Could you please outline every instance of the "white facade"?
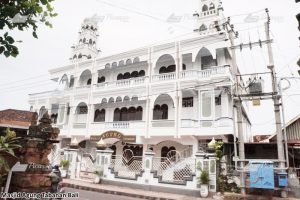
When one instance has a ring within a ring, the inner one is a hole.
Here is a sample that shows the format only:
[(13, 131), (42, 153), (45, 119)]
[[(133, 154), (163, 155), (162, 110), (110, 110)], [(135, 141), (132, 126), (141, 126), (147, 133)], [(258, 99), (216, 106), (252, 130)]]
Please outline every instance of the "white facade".
[[(75, 139), (79, 142), (85, 141), (85, 148), (87, 152), (95, 151), (95, 141), (90, 141), (91, 136), (100, 135), (108, 131), (116, 131), (121, 133), (125, 136), (136, 136), (136, 141), (131, 144), (126, 144), (116, 141), (112, 142), (108, 140), (105, 142), (114, 145), (116, 157), (123, 154), (125, 146), (138, 146), (142, 150), (133, 151), (135, 156), (142, 156), (150, 148), (155, 153), (154, 157), (167, 157), (168, 151), (175, 151), (184, 158), (195, 156), (196, 152), (200, 150), (205, 151), (206, 144), (213, 138), (225, 141), (232, 140), (234, 133), (232, 94), (233, 84), (232, 64), (227, 34), (222, 25), (222, 5), (216, 0), (201, 0), (200, 5), (200, 12), (194, 15), (196, 23), (195, 34), (191, 37), (183, 40), (137, 49), (106, 57), (98, 56), (97, 43), (97, 25), (88, 20), (83, 23), (78, 42), (72, 53), (72, 60), (69, 65), (50, 70), (51, 78), (58, 81), (58, 89), (54, 91), (35, 94), (30, 95), (29, 103), (40, 115), (48, 109), (61, 131), (60, 136), (63, 140), (67, 138)], [(249, 124), (245, 117), (245, 138), (250, 138), (248, 130)]]

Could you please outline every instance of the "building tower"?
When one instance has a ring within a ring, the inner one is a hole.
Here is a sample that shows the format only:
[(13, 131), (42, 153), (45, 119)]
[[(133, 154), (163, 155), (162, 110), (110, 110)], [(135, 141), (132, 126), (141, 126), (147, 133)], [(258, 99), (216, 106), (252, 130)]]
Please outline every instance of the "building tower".
[(81, 26), (81, 30), (79, 32), (79, 37), (77, 43), (77, 44), (72, 46), (72, 54), (70, 59), (73, 62), (79, 61), (87, 59), (91, 59), (97, 56), (100, 51), (100, 50), (97, 49), (98, 29), (97, 21), (92, 18), (86, 18), (82, 24)]
[(219, 25), (224, 21), (223, 9), (221, 0), (199, 0), (199, 11), (194, 14), (193, 16), (195, 17), (196, 21), (194, 32), (198, 32), (202, 35), (205, 35), (215, 33), (220, 31), (224, 28), (223, 27)]

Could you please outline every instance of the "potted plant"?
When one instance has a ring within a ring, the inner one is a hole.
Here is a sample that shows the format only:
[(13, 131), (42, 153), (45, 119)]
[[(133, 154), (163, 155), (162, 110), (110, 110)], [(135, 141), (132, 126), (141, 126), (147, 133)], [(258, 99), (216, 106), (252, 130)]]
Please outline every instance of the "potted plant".
[(101, 183), (101, 177), (103, 177), (103, 169), (101, 168), (94, 171), (95, 176), (94, 183), (96, 184)]
[(67, 177), (68, 169), (70, 164), (69, 160), (61, 160), (60, 165), (62, 168), (61, 172), (61, 176), (64, 178)]
[(207, 198), (205, 197), (207, 197), (209, 193), (208, 189), (209, 181), (209, 172), (206, 170), (202, 170), (200, 176), (198, 177), (198, 181), (200, 185), (200, 193), (201, 197)]

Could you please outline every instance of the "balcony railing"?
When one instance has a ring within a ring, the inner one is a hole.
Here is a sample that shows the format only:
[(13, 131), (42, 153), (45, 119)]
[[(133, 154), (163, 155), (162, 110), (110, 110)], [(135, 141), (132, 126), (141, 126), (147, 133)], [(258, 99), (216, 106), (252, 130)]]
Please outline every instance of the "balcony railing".
[(228, 117), (221, 117), (214, 120), (202, 120), (186, 119), (182, 119), (181, 122), (181, 127), (184, 128), (200, 128), (198, 127), (207, 128), (224, 127), (229, 127), (233, 126), (233, 119)]
[(102, 83), (97, 84), (96, 87), (98, 89), (113, 88), (124, 87), (138, 85), (144, 84), (146, 81), (147, 77), (139, 77), (137, 78), (127, 79), (110, 82)]
[(152, 77), (152, 81), (155, 82), (168, 80), (172, 80), (176, 79), (176, 73), (164, 73), (166, 74), (153, 75)]
[(126, 129), (133, 128), (131, 129), (141, 128), (145, 128), (145, 122), (143, 121), (119, 121), (117, 122), (105, 122), (105, 128), (112, 129)]
[(181, 79), (188, 79), (195, 78), (199, 79), (204, 78), (209, 78), (217, 75), (221, 75), (224, 74), (229, 73), (229, 66), (218, 66), (216, 67), (211, 67), (210, 69), (202, 70), (189, 70), (181, 72)]
[[(197, 79), (210, 78), (219, 75), (221, 75), (229, 73), (229, 66), (218, 66), (214, 67), (209, 68), (211, 69), (201, 70), (188, 70), (182, 71), (180, 75), (180, 79)], [(155, 75), (152, 76), (152, 81), (155, 82), (163, 81), (168, 80), (172, 80), (176, 79), (176, 73), (172, 72), (174, 73), (167, 73), (163, 74)]]
[(175, 127), (175, 121), (173, 120), (153, 120), (152, 123), (152, 127)]

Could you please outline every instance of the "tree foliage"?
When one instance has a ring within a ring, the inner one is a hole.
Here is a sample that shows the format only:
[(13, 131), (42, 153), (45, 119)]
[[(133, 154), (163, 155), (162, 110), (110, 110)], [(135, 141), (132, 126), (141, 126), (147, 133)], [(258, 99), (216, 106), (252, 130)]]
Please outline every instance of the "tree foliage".
[(6, 160), (7, 158), (3, 156), (3, 153), (6, 153), (10, 155), (15, 157), (14, 150), (18, 149), (22, 146), (19, 145), (20, 141), (21, 138), (16, 137), (16, 133), (8, 128), (4, 131), (5, 135), (4, 136), (0, 136), (0, 186), (3, 186), (4, 182), (5, 183), (7, 175), (10, 169), (8, 163), (9, 160)]
[(20, 148), (21, 146), (19, 144), (20, 138), (18, 138), (16, 137), (16, 133), (8, 128), (5, 130), (5, 134), (4, 136), (0, 136), (0, 152), (6, 152), (14, 156), (14, 150)]
[[(48, 21), (49, 18), (57, 16), (57, 13), (55, 13), (51, 4), (54, 0), (0, 0), (0, 30), (17, 30), (22, 31), (27, 30), (32, 28), (32, 34), (34, 38), (38, 38), (37, 33), (38, 23), (44, 24), (51, 28), (52, 24)], [(2, 36), (0, 34), (0, 55), (3, 54), (7, 57), (11, 56), (16, 57), (19, 53), (16, 43), (21, 41), (17, 41), (11, 36), (10, 36), (8, 31), (4, 31)]]

